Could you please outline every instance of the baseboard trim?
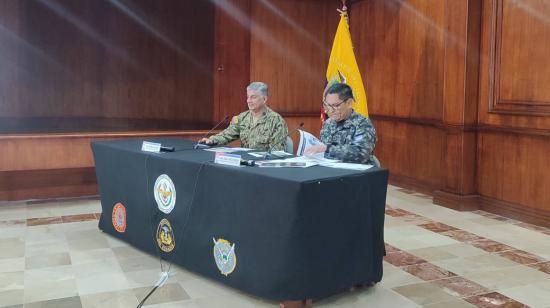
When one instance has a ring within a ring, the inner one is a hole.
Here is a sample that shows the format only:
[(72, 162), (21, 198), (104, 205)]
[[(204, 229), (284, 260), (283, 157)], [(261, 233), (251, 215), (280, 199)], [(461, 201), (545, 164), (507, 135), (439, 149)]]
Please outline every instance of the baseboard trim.
[(433, 194), (433, 203), (439, 205), (452, 209), (459, 211), (472, 211), (480, 209), (480, 196), (476, 194), (465, 195), (461, 195), (448, 192), (440, 190), (436, 190)]
[(546, 211), (534, 208), (524, 206), (488, 197), (482, 196), (480, 198), (480, 209), (495, 214), (540, 226), (550, 228), (550, 211)]
[(389, 183), (393, 185), (410, 190), (412, 190), (428, 195), (433, 196), (434, 192), (437, 188), (433, 185), (429, 183), (419, 181), (413, 178), (401, 175), (392, 174), (390, 170)]
[(410, 190), (416, 191), (433, 197), (433, 203), (441, 206), (459, 211), (468, 211), (481, 210), (520, 221), (536, 225), (550, 228), (550, 211), (538, 209), (475, 194), (465, 195), (461, 195), (438, 189), (429, 183), (419, 181), (413, 178), (405, 176), (392, 174), (390, 173), (389, 183), (393, 185)]

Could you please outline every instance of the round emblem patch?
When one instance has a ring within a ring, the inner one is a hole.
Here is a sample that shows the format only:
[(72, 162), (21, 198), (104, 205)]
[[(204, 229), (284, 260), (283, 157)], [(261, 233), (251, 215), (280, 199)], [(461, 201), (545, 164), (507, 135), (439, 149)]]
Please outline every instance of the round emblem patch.
[(112, 213), (112, 222), (113, 226), (117, 232), (122, 233), (124, 233), (126, 228), (126, 210), (123, 204), (121, 203), (116, 203), (113, 208)]
[(168, 214), (174, 209), (176, 201), (176, 190), (174, 185), (172, 181), (168, 175), (162, 174), (156, 179), (154, 186), (154, 197), (160, 211), (164, 213)]
[(213, 238), (214, 245), (213, 249), (213, 253), (216, 265), (220, 271), (223, 275), (227, 276), (233, 272), (236, 266), (237, 260), (235, 252), (235, 243), (231, 244), (230, 242), (226, 240), (221, 238), (217, 240)]
[(173, 230), (170, 223), (167, 219), (162, 219), (158, 226), (156, 235), (157, 243), (160, 249), (165, 252), (170, 252), (174, 249), (175, 245), (175, 240)]

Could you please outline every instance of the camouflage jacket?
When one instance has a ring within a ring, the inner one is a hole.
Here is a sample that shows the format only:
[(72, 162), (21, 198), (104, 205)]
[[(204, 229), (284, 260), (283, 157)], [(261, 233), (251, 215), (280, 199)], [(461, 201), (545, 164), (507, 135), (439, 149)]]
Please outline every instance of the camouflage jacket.
[(368, 164), (372, 164), (371, 158), (377, 139), (375, 129), (369, 119), (353, 111), (349, 118), (338, 123), (331, 119), (326, 120), (321, 128), (320, 138), (323, 143), (327, 145), (327, 149), (325, 153), (326, 158), (338, 159), (347, 162)]
[(240, 138), (242, 147), (265, 151), (270, 149), (275, 150), (285, 150), (286, 138), (288, 131), (287, 125), (284, 119), (277, 113), (266, 107), (263, 116), (254, 123), (251, 111), (246, 111), (234, 117), (229, 126), (222, 132), (209, 138), (218, 144), (223, 145)]

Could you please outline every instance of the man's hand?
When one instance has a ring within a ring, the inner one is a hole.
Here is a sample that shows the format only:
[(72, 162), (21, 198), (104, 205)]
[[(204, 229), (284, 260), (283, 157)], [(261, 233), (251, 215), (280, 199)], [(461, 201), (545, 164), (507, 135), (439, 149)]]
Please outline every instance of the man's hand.
[(212, 145), (214, 142), (211, 140), (207, 138), (203, 138), (199, 140), (198, 143), (206, 144), (208, 145)]
[(304, 151), (304, 155), (313, 155), (317, 153), (321, 153), (326, 151), (327, 146), (323, 144), (319, 144), (321, 145), (315, 145), (310, 147)]

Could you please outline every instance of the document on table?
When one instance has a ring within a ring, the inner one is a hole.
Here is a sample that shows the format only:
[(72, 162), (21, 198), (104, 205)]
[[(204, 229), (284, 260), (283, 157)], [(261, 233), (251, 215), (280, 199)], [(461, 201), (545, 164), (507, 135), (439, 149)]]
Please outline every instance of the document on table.
[(248, 151), (252, 149), (245, 148), (241, 148), (235, 147), (237, 148), (227, 147), (214, 147), (212, 148), (204, 149), (205, 151), (209, 151), (217, 153), (230, 153), (240, 151)]
[(362, 171), (367, 170), (373, 167), (373, 165), (369, 165), (353, 163), (335, 162), (331, 163), (323, 163), (319, 165), (326, 167), (343, 169), (356, 170)]
[[(273, 151), (270, 153), (276, 156), (282, 157), (287, 156), (291, 156), (293, 155), (286, 152), (282, 151)], [(266, 156), (266, 152), (248, 152), (250, 153), (246, 153), (255, 157), (262, 157)]]
[(313, 135), (312, 134), (302, 130), (298, 130), (300, 134), (300, 139), (296, 154), (299, 156), (303, 155), (304, 151), (308, 149), (310, 147), (316, 145), (322, 144), (322, 142)]
[(261, 167), (299, 167), (304, 168), (313, 166), (317, 165), (317, 163), (305, 157), (301, 156), (297, 157), (295, 157), (286, 159), (274, 160), (260, 161), (256, 162), (257, 165)]

